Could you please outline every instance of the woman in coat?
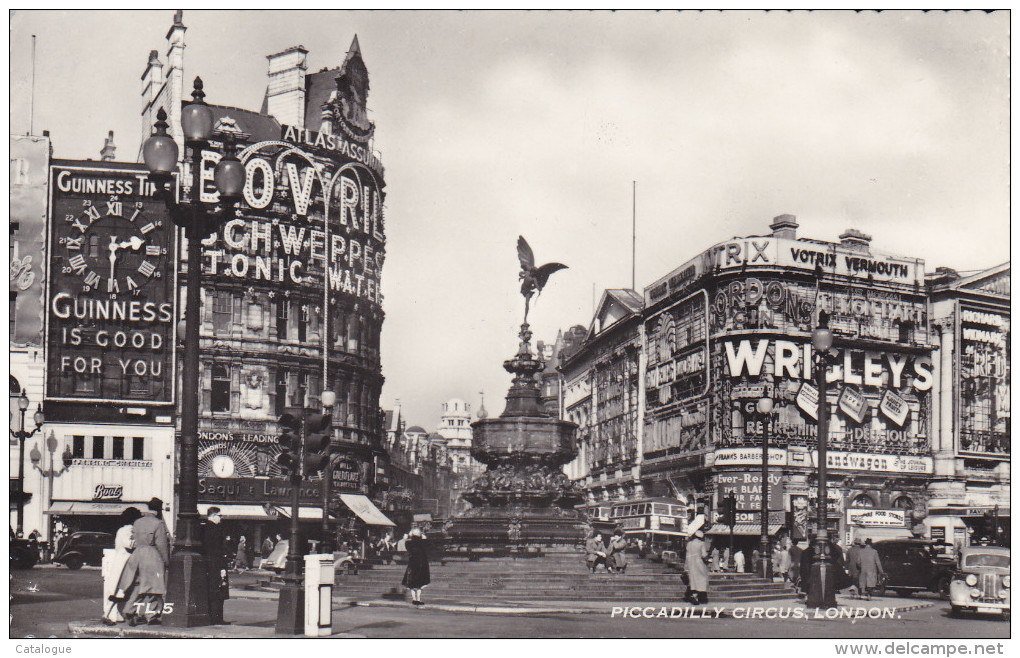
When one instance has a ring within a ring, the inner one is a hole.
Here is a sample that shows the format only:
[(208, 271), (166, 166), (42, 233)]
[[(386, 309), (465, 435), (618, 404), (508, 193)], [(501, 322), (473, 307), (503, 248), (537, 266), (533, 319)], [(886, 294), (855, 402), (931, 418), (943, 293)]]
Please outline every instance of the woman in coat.
[(412, 528), (405, 542), (408, 558), (408, 565), (401, 583), (411, 591), (413, 605), (418, 606), (424, 605), (421, 599), (421, 590), (430, 583), (430, 572), (427, 551), (426, 539), (419, 528)]
[(685, 563), (689, 580), (688, 591), (688, 600), (693, 604), (704, 604), (708, 602), (707, 594), (709, 575), (707, 563), (709, 555), (704, 539), (704, 534), (700, 529), (700, 525), (695, 525), (693, 529), (693, 537), (687, 542)]
[(870, 589), (879, 587), (881, 579), (884, 575), (884, 572), (878, 552), (873, 548), (870, 538), (866, 540), (864, 548), (859, 551), (858, 558), (858, 567), (859, 571), (858, 580), (858, 585), (861, 595), (870, 601), (871, 595)]
[(610, 541), (607, 552), (607, 569), (612, 572), (617, 572), (622, 573), (626, 571), (627, 563), (625, 552), (629, 542), (624, 538), (622, 530), (614, 530), (612, 539)]
[(148, 509), (133, 525), (134, 550), (125, 565), (118, 586), (117, 599), (124, 599), (124, 615), (131, 626), (141, 623), (159, 623), (164, 605), (164, 598), (167, 590), (166, 573), (170, 556), (169, 536), (165, 523), (157, 514), (162, 512), (162, 501), (154, 497), (148, 504)]
[(108, 557), (104, 555), (102, 566), (104, 612), (102, 622), (107, 625), (112, 625), (124, 621), (123, 611), (118, 602), (113, 596), (116, 593), (121, 576), (134, 546), (133, 541), (133, 522), (141, 517), (141, 513), (137, 508), (132, 506), (123, 511), (120, 521), (121, 525), (115, 536), (115, 544), (112, 554)]

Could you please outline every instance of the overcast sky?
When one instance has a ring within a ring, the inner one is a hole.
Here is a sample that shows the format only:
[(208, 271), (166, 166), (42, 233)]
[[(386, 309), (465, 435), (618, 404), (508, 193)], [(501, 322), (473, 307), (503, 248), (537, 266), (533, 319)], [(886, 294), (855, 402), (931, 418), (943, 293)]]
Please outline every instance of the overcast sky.
[[(308, 49), (309, 72), (339, 65), (356, 33), (371, 77), (369, 106), (386, 172), (388, 253), (382, 279), (387, 318), (383, 330), (384, 408), (400, 399), (408, 422), (434, 429), (444, 400), (460, 396), (476, 406), (482, 389), (490, 415), (500, 414), (509, 380), (500, 363), (513, 354), (524, 305), (517, 288), (516, 235), (527, 237), (539, 262), (560, 261), (570, 268), (556, 274), (530, 314), (536, 339), (553, 340), (558, 329), (591, 322), (593, 290), (631, 286), (632, 181), (637, 181), (637, 286), (639, 290), (709, 246), (733, 236), (766, 232), (772, 216), (797, 214), (801, 235), (832, 241), (849, 226), (873, 235), (873, 248), (963, 270), (991, 267), (1009, 259), (1009, 190), (1008, 13), (731, 12), (690, 13), (217, 11), (188, 10), (186, 14), (185, 80), (201, 74), (209, 102), (258, 110), (266, 88), (266, 56), (300, 43)], [(37, 34), (34, 130), (50, 130), (57, 158), (97, 158), (108, 129), (115, 131), (119, 160), (134, 160), (140, 139), (140, 79), (150, 50), (157, 48), (164, 62), (172, 11), (28, 11), (11, 15), (11, 133), (28, 133), (32, 40)]]

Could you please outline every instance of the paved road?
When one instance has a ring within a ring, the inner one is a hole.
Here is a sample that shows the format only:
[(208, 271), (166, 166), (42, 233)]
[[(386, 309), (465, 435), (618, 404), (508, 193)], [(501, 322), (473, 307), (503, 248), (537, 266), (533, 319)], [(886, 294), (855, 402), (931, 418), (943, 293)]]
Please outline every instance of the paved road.
[[(786, 619), (780, 620), (722, 618), (718, 619), (636, 619), (611, 616), (612, 606), (607, 605), (604, 614), (489, 615), (447, 612), (428, 608), (361, 607), (337, 609), (334, 613), (334, 631), (353, 633), (369, 637), (559, 637), (582, 638), (609, 637), (665, 637), (728, 638), (741, 637), (786, 638), (1005, 638), (1009, 636), (1009, 624), (995, 619), (950, 619), (946, 603), (929, 598), (934, 607), (904, 612), (895, 619), (861, 620)], [(67, 622), (100, 616), (102, 583), (98, 569), (85, 568), (75, 573), (63, 568), (38, 568), (28, 571), (14, 571), (12, 576), (11, 637), (44, 636), (68, 637)], [(226, 618), (270, 627), (276, 615), (276, 600), (251, 601), (238, 599), (227, 602)], [(254, 575), (233, 576), (236, 585), (254, 580)]]

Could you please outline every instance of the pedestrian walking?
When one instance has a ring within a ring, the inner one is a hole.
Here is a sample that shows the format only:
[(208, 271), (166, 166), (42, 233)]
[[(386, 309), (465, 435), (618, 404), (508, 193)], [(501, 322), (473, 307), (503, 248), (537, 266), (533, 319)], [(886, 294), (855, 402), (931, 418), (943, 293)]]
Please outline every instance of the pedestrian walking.
[(229, 599), (229, 578), (228, 571), (229, 555), (226, 550), (220, 507), (211, 506), (207, 512), (207, 517), (202, 526), (203, 551), (207, 561), (207, 582), (210, 617), (210, 624), (216, 625), (225, 624), (223, 612), (225, 600)]
[(108, 553), (105, 549), (102, 562), (103, 593), (104, 613), (101, 621), (106, 625), (114, 625), (125, 620), (123, 613), (122, 602), (115, 598), (122, 573), (134, 547), (133, 538), (133, 523), (143, 515), (138, 508), (132, 506), (127, 508), (121, 513), (119, 521), (120, 526), (115, 535), (115, 542), (114, 549)]
[(734, 555), (734, 561), (735, 569), (737, 573), (745, 573), (745, 557), (743, 551), (738, 551)]
[(800, 565), (802, 554), (802, 550), (797, 543), (793, 541), (791, 536), (790, 542), (790, 546), (788, 550), (790, 566), (788, 571), (790, 580), (795, 589), (799, 589), (800, 581)]
[(871, 600), (871, 590), (878, 587), (882, 579), (885, 575), (878, 552), (873, 548), (870, 537), (868, 538), (859, 553), (859, 563), (858, 586), (861, 594), (865, 599)]
[(791, 558), (789, 547), (784, 543), (780, 551), (779, 570), (784, 582), (788, 582), (790, 578)]
[(428, 559), (426, 538), (419, 528), (412, 528), (405, 541), (408, 557), (408, 564), (401, 583), (411, 591), (412, 604), (416, 606), (424, 605), (421, 599), (422, 589), (430, 583), (430, 571)]
[(625, 554), (628, 543), (624, 537), (622, 530), (617, 529), (614, 532), (609, 544), (607, 554), (607, 569), (615, 573), (624, 573), (627, 566), (627, 560)]
[(269, 556), (275, 546), (272, 537), (267, 535), (265, 539), (262, 544), (260, 557), (265, 558)]
[(234, 564), (234, 568), (240, 572), (245, 571), (249, 566), (246, 538), (243, 534), (238, 541)]
[(860, 553), (864, 545), (863, 539), (857, 538), (847, 551), (846, 566), (850, 576), (852, 595), (856, 598), (861, 595), (858, 585), (860, 570)]
[(689, 602), (696, 605), (708, 603), (707, 593), (709, 576), (708, 566), (709, 554), (704, 539), (702, 529), (704, 522), (704, 516), (698, 516), (691, 524), (688, 530), (688, 541), (686, 552), (685, 564), (688, 578), (688, 589), (687, 598)]
[(141, 623), (159, 624), (163, 610), (166, 591), (166, 573), (170, 556), (169, 533), (161, 517), (163, 504), (160, 499), (155, 497), (148, 502), (146, 511), (133, 524), (133, 539), (135, 547), (123, 569), (115, 598), (123, 601), (124, 616), (132, 627)]
[(599, 564), (605, 565), (608, 571), (607, 558), (607, 551), (600, 533), (595, 532), (592, 537), (586, 540), (586, 559), (587, 565), (591, 573), (595, 573)]
[(761, 552), (757, 549), (752, 550), (752, 556), (751, 560), (752, 564), (752, 569), (754, 573), (761, 573)]
[(781, 575), (781, 569), (780, 571), (782, 549), (781, 547), (782, 539), (779, 539), (776, 543), (773, 548), (771, 559), (772, 563), (772, 569), (773, 577)]

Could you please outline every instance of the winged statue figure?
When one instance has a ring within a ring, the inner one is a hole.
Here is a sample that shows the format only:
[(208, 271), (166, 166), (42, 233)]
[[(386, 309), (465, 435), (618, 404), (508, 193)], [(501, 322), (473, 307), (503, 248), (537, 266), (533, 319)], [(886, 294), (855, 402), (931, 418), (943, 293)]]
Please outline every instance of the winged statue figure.
[(536, 268), (533, 251), (523, 236), (518, 236), (517, 251), (521, 267), (519, 278), (521, 282), (521, 293), (524, 297), (526, 302), (524, 320), (526, 324), (531, 298), (540, 294), (552, 273), (568, 267), (560, 263), (550, 262)]

